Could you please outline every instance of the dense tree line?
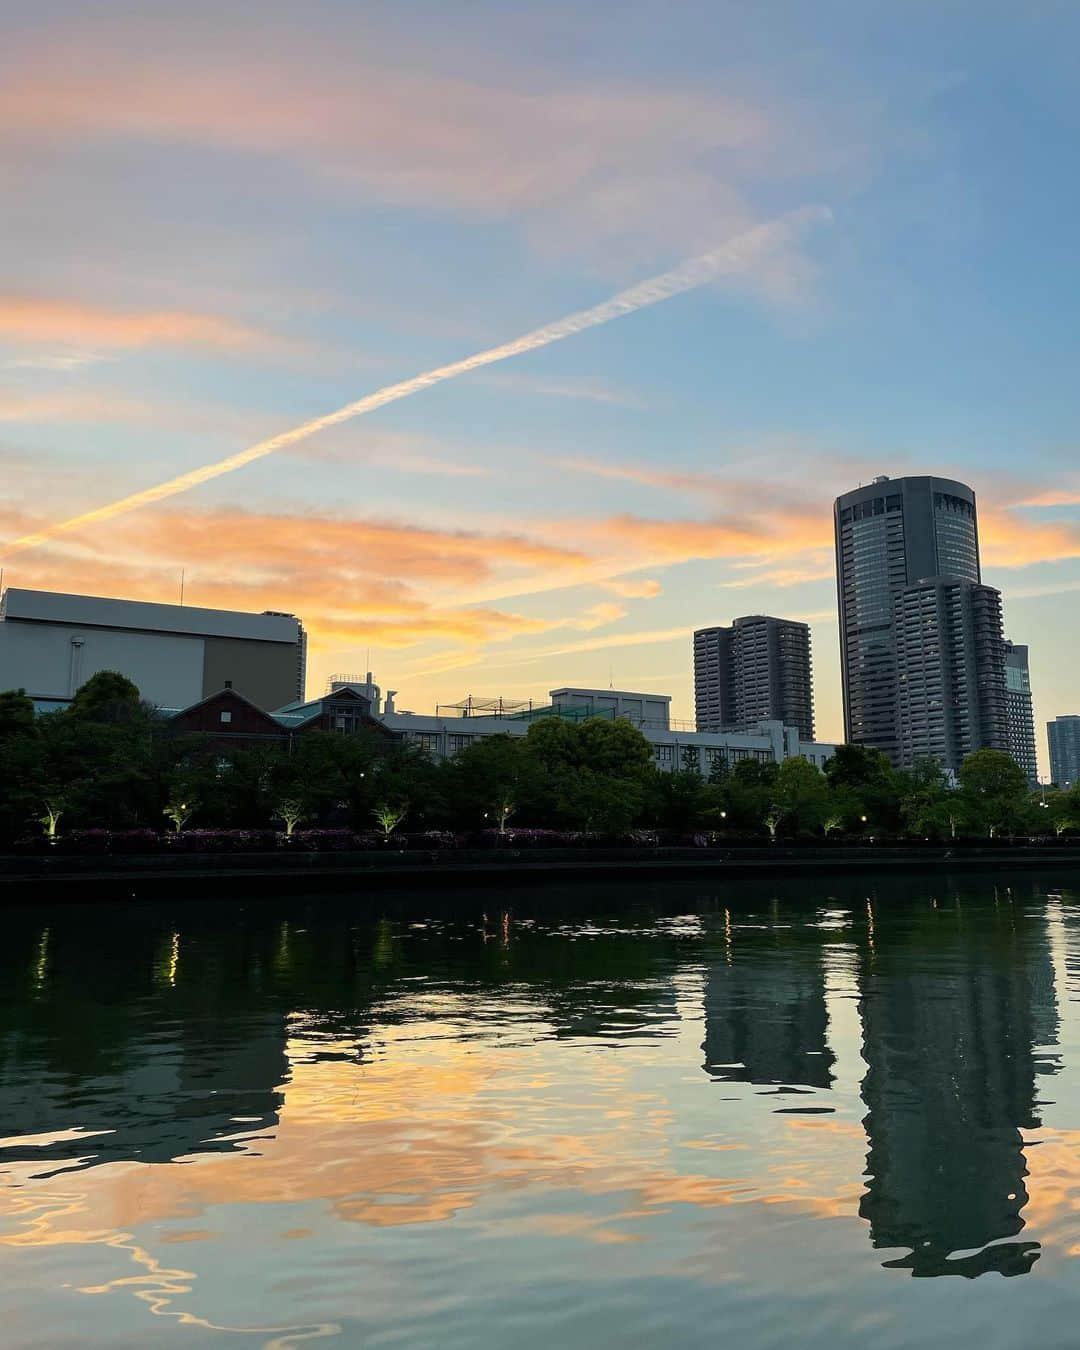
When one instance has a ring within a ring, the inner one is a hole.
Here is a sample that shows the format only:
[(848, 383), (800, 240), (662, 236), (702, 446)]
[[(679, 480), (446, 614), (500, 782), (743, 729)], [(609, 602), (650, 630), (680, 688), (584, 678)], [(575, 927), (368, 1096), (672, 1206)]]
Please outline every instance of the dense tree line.
[(657, 830), (672, 838), (704, 833), (765, 838), (911, 837), (934, 840), (1080, 830), (1080, 791), (1032, 793), (1015, 761), (999, 751), (982, 750), (967, 757), (955, 788), (932, 761), (900, 773), (876, 750), (842, 745), (823, 772), (800, 757), (777, 764), (749, 760), (703, 772), (692, 751), (674, 774), (657, 771), (648, 741), (628, 722), (590, 719), (578, 724), (551, 717), (534, 722), (525, 736), (496, 736), (479, 740), (444, 763), (409, 745), (386, 746), (374, 734), (342, 735), (315, 731), (296, 736), (289, 748), (242, 745), (226, 749), (204, 736), (171, 736), (129, 680), (105, 671), (86, 682), (67, 709), (40, 717), (21, 690), (0, 694), (0, 837), (7, 843), (28, 835), (82, 829), (280, 829), (333, 826), (359, 831), (505, 831), (532, 828), (624, 835), (635, 829)]

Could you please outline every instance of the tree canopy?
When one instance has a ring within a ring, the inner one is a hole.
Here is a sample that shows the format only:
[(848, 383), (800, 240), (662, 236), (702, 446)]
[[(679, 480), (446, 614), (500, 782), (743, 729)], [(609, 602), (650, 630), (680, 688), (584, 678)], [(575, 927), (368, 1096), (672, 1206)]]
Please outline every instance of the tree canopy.
[(637, 828), (656, 829), (675, 839), (704, 831), (751, 837), (815, 838), (897, 833), (943, 839), (1026, 830), (1080, 830), (1080, 788), (1034, 803), (1020, 768), (1000, 751), (978, 751), (967, 758), (955, 788), (933, 761), (899, 773), (878, 750), (841, 746), (824, 771), (798, 757), (778, 764), (751, 757), (732, 762), (713, 756), (705, 778), (700, 755), (681, 756), (673, 773), (658, 770), (651, 743), (627, 721), (593, 718), (577, 723), (552, 716), (536, 720), (524, 734), (481, 737), (442, 763), (414, 743), (387, 743), (370, 732), (346, 735), (317, 731), (296, 735), (287, 747), (223, 741), (198, 734), (172, 735), (126, 677), (106, 670), (90, 677), (66, 709), (37, 717), (31, 700), (19, 689), (0, 693), (0, 840), (9, 841), (41, 831), (44, 814), (60, 812), (60, 829), (167, 828), (180, 814), (185, 827), (249, 828), (331, 826), (373, 831), (391, 817), (409, 831), (544, 828), (622, 835)]

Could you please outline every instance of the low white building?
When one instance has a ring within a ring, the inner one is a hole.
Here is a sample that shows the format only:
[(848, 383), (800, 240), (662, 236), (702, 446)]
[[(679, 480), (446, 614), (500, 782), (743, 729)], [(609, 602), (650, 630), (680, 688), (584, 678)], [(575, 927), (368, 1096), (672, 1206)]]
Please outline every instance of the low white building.
[(550, 691), (551, 705), (563, 712), (572, 712), (579, 716), (611, 716), (628, 720), (638, 727), (665, 730), (670, 726), (670, 696), (605, 689), (586, 689), (565, 687)]
[(63, 705), (95, 673), (105, 670), (120, 672), (135, 684), (146, 701), (161, 707), (186, 708), (230, 685), (262, 709), (271, 709), (302, 696), (306, 645), (303, 627), (295, 616), (276, 613), (259, 614), (10, 588), (0, 598), (0, 690), (23, 688), (39, 704)]
[[(802, 757), (821, 769), (836, 751), (832, 744), (801, 741), (798, 729), (776, 721), (764, 721), (736, 729), (713, 732), (672, 729), (669, 713), (670, 697), (603, 690), (577, 690), (564, 688), (551, 691), (551, 708), (499, 716), (447, 716), (401, 712), (383, 713), (381, 722), (406, 742), (421, 747), (437, 758), (450, 758), (478, 740), (493, 735), (526, 735), (531, 724), (543, 716), (562, 716), (579, 722), (589, 716), (623, 717), (635, 724), (650, 743), (658, 769), (669, 772), (695, 767), (707, 777), (717, 765), (726, 763), (729, 768), (745, 760), (779, 764), (789, 758)], [(617, 699), (613, 707), (589, 699)]]

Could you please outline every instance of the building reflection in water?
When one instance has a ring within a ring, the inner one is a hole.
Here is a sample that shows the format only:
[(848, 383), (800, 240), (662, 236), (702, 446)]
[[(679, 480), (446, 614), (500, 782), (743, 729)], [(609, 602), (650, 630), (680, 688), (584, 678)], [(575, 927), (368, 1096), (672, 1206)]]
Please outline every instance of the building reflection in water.
[[(569, 1042), (604, 1041), (616, 1052), (638, 1042), (641, 1064), (664, 1064), (667, 1050), (649, 1059), (648, 1041), (675, 1041), (687, 992), (703, 990), (704, 1070), (716, 1082), (815, 1091), (866, 1116), (866, 1188), (857, 1209), (887, 1267), (922, 1276), (1027, 1273), (1039, 1255), (1038, 1242), (1024, 1236), (1027, 1173), (1022, 1132), (1039, 1127), (1038, 1077), (1056, 1071), (1057, 1010), (1043, 891), (989, 893), (986, 881), (948, 882), (935, 900), (905, 880), (876, 884), (869, 898), (852, 883), (833, 884), (827, 923), (809, 883), (779, 906), (763, 888), (743, 887), (738, 909), (715, 896), (687, 898), (678, 920), (659, 912), (598, 922), (537, 907), (536, 920), (504, 915), (486, 922), (364, 922), (333, 906), (299, 910), (305, 917), (190, 909), (181, 920), (125, 911), (104, 939), (88, 915), (11, 923), (0, 957), (0, 1165), (32, 1161), (38, 1176), (125, 1158), (163, 1163), (196, 1153), (251, 1150), (276, 1129), (290, 1085), (289, 1029), (302, 1019), (305, 1062), (347, 1059), (358, 1075), (341, 1074), (341, 1090), (359, 1096), (374, 1037), (385, 1063), (391, 1027), (426, 1024), (444, 1041), (477, 1040), (488, 1027), (493, 1065), (519, 1041), (556, 1063)], [(857, 1001), (864, 1072), (859, 1107), (851, 1078), (843, 1101), (828, 1016), (826, 958), (842, 950), (845, 976)], [(623, 894), (593, 892), (592, 911), (619, 915)], [(710, 1197), (721, 1183), (694, 1177), (684, 1193)], [(853, 1213), (857, 1205), (837, 1186), (821, 1199)], [(668, 1173), (647, 1181), (660, 1200), (674, 1191)], [(466, 1177), (498, 1180), (479, 1153)], [(431, 1103), (421, 1095), (413, 1113), (430, 1124)], [(302, 1082), (292, 1108), (303, 1122)], [(771, 1159), (765, 1144), (757, 1160), (766, 1172)], [(437, 1152), (444, 1173), (456, 1155)]]
[(9, 930), (0, 965), (8, 997), (0, 1001), (0, 1130), (0, 1173), (14, 1159), (32, 1159), (45, 1177), (109, 1161), (168, 1162), (188, 1154), (237, 1150), (277, 1124), (287, 1067), (285, 1012), (264, 1001), (252, 1005), (248, 994), (265, 956), (245, 938), (218, 946), (210, 960), (206, 951), (193, 951), (189, 978), (179, 931), (134, 925), (104, 946), (94, 943), (80, 923), (58, 924), (50, 930)]
[(704, 1069), (712, 1077), (720, 1081), (829, 1088), (835, 1057), (828, 1044), (822, 936), (811, 928), (792, 929), (771, 924), (741, 928), (724, 913), (724, 957), (710, 961), (706, 976), (704, 1002), (705, 1030)]
[(997, 891), (993, 906), (962, 885), (948, 887), (935, 906), (874, 903), (874, 939), (862, 949), (859, 982), (865, 1073), (862, 1087), (868, 1143), (867, 1188), (860, 1207), (876, 1248), (911, 1250), (884, 1264), (920, 1276), (1028, 1273), (1039, 1254), (1039, 1243), (1023, 1238), (1027, 1170), (1021, 1131), (1038, 1128), (1036, 1081), (1039, 1074), (1056, 1071), (1054, 1058), (1036, 1058), (1036, 1047), (1050, 1044), (1057, 1036), (1053, 976), (1044, 910), (1003, 889)]

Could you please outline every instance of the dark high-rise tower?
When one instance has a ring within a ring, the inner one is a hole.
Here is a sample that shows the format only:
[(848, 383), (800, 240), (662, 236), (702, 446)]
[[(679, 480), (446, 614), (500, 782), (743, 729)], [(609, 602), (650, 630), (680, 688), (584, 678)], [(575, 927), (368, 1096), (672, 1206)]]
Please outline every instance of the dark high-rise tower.
[(801, 740), (814, 740), (814, 721), (810, 631), (806, 623), (753, 614), (735, 619), (732, 625), (699, 630), (694, 634), (695, 704), (698, 730), (711, 730), (763, 720), (778, 720), (798, 729)]
[(894, 601), (896, 655), (898, 762), (907, 769), (921, 759), (932, 758), (949, 770), (958, 771), (966, 755), (982, 747), (1008, 751), (1010, 743), (1000, 593), (993, 588), (948, 576), (924, 580), (904, 589)]
[(1006, 640), (1004, 644), (1005, 681), (1008, 725), (1008, 750), (1024, 771), (1030, 783), (1035, 784), (1038, 780), (1037, 758), (1027, 646)]
[(1062, 715), (1047, 724), (1051, 780), (1059, 788), (1071, 787), (1080, 782), (1080, 715)]
[(846, 741), (882, 749), (896, 764), (901, 762), (896, 645), (895, 604), (905, 589), (924, 579), (945, 577), (978, 584), (981, 580), (975, 495), (967, 485), (951, 480), (925, 475), (891, 480), (885, 477), (836, 498), (834, 514), (844, 711)]

